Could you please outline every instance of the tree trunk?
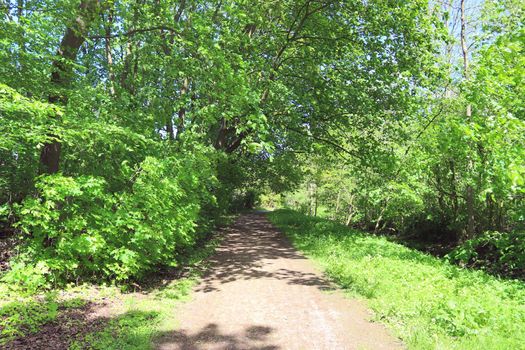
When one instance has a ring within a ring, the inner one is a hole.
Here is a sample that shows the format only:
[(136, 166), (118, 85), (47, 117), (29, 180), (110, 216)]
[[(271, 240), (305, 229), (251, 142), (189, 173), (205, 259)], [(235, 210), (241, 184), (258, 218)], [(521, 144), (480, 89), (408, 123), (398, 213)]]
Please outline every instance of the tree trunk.
[[(186, 114), (186, 110), (184, 106), (181, 106), (178, 112), (178, 119), (177, 130), (176, 139), (179, 139), (182, 132), (183, 132), (184, 128), (185, 118)], [(184, 100), (188, 90), (189, 84), (189, 80), (188, 78), (184, 78), (182, 86), (180, 92), (180, 100)]]
[(441, 224), (444, 224), (446, 220), (446, 212), (445, 207), (446, 209), (444, 198), (444, 194), (442, 190), (443, 186), (439, 167), (436, 167), (435, 172), (437, 188), (438, 196), (438, 202), (440, 214), (440, 220)]
[(451, 172), (450, 185), (451, 189), (450, 194), (452, 203), (453, 211), (453, 215), (454, 221), (457, 221), (459, 213), (459, 204), (457, 192), (457, 181), (456, 177), (455, 164), (453, 159), (449, 159), (450, 174)]
[(332, 215), (332, 219), (336, 220), (340, 205), (340, 192), (338, 191), (336, 199), (336, 203), (335, 212), (333, 216)]
[[(475, 232), (475, 209), (474, 205), (475, 195), (473, 186), (469, 178), (466, 189), (466, 198), (467, 222), (465, 234), (463, 240), (469, 239), (473, 237)], [(461, 0), (461, 42), (463, 58), (463, 66), (464, 80), (468, 79), (469, 73), (468, 47), (466, 40), (466, 29), (465, 6), (465, 0)], [(474, 167), (474, 163), (469, 151), (467, 157), (467, 173), (472, 174)], [(471, 105), (467, 103), (466, 110), (466, 114), (468, 123), (471, 124)], [(471, 142), (469, 142), (469, 146), (471, 146)]]
[(107, 65), (108, 75), (108, 82), (110, 95), (113, 96), (115, 95), (115, 90), (114, 83), (115, 79), (113, 71), (113, 58), (111, 48), (111, 31), (113, 24), (113, 9), (109, 9), (108, 13), (107, 22), (105, 28), (105, 49)]
[(353, 217), (353, 213), (354, 213), (352, 204), (349, 204), (348, 209), (348, 213), (347, 218), (345, 224), (347, 226), (349, 226)]
[[(98, 0), (85, 0), (80, 3), (80, 11), (74, 22), (68, 27), (61, 41), (57, 54), (58, 58), (53, 61), (51, 79), (53, 89), (48, 99), (50, 103), (57, 103), (65, 105), (67, 102), (67, 94), (66, 90), (69, 86), (72, 80), (73, 71), (70, 62), (75, 60), (79, 49), (84, 42), (89, 27), (94, 18), (95, 10), (98, 4)], [(52, 140), (45, 143), (41, 151), (40, 158), (40, 172), (50, 174), (58, 172), (61, 152), (61, 144), (56, 135), (49, 135)]]
[(317, 188), (316, 186), (314, 193), (314, 214), (315, 218), (317, 216), (318, 204)]

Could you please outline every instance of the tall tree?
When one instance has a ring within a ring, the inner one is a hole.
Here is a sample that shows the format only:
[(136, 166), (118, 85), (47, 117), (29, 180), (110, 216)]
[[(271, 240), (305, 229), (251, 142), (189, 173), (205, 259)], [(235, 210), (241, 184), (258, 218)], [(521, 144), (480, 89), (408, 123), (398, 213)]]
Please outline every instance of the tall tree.
[[(76, 59), (79, 49), (85, 41), (89, 29), (96, 16), (96, 12), (99, 4), (99, 0), (82, 0), (79, 7), (79, 12), (74, 20), (67, 28), (57, 51), (57, 56), (52, 65), (51, 79), (53, 90), (49, 96), (49, 102), (53, 103), (66, 104), (68, 99), (68, 89), (73, 78), (73, 71), (72, 64)], [(54, 173), (58, 172), (59, 168), (61, 149), (61, 143), (56, 135), (49, 135), (50, 140), (44, 144), (40, 155), (41, 172), (46, 173)]]

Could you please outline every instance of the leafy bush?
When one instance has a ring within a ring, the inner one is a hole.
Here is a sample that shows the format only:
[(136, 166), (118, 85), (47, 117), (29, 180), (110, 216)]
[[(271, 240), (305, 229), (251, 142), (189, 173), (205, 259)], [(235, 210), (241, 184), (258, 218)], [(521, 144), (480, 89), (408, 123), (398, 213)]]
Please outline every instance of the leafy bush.
[(15, 263), (11, 264), (9, 272), (1, 277), (0, 281), (7, 283), (13, 290), (19, 287), (26, 292), (30, 294), (34, 293), (42, 288), (48, 287), (49, 285), (47, 278), (49, 274), (49, 268), (45, 262), (41, 261), (35, 264), (27, 264), (20, 258)]
[[(58, 174), (40, 177), (36, 185), (40, 196), (26, 199), (18, 208), (20, 219), (18, 226), (25, 235), (22, 260), (26, 259), (36, 266), (44, 266), (55, 279), (100, 278), (115, 279), (120, 281), (140, 277), (146, 272), (158, 265), (176, 265), (176, 250), (192, 244), (195, 238), (195, 227), (203, 203), (213, 203), (213, 198), (209, 191), (214, 178), (210, 163), (204, 155), (195, 152), (191, 157), (167, 157), (163, 159), (148, 157), (137, 167), (129, 170), (131, 186), (128, 191), (110, 193), (103, 178), (91, 176), (68, 177)], [(14, 269), (10, 274), (18, 273)]]
[(9, 203), (24, 198), (32, 188), (38, 165), (38, 157), (37, 150), (40, 145), (48, 141), (50, 132), (56, 131), (57, 125), (56, 118), (49, 118), (50, 115), (61, 115), (62, 111), (59, 107), (27, 98), (18, 93), (12, 88), (0, 83), (0, 136), (0, 183), (0, 204)]
[(489, 231), (473, 239), (467, 241), (449, 254), (448, 257), (453, 261), (467, 266), (480, 268), (493, 273), (516, 277), (525, 278), (525, 232), (499, 232)]

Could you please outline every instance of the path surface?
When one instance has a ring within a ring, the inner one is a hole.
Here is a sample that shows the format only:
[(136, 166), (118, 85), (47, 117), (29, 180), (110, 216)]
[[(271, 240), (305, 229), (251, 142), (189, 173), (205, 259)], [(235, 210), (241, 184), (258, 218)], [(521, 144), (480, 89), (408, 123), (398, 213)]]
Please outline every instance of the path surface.
[(166, 334), (159, 338), (156, 343), (157, 349), (332, 349), (401, 349), (402, 345), (380, 325), (366, 321), (371, 316), (359, 302), (346, 298), (326, 281), (312, 263), (295, 250), (280, 233), (269, 222), (263, 214), (248, 214), (240, 217), (226, 233), (222, 243), (212, 258), (212, 266), (196, 289), (192, 301), (184, 304), (179, 311), (180, 327), (178, 331)]

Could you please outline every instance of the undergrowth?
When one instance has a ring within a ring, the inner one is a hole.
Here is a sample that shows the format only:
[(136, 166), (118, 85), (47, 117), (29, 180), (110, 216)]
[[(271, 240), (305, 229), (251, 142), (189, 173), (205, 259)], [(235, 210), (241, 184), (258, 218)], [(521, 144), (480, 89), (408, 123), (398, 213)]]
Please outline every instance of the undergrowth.
[(383, 237), (366, 234), (329, 220), (311, 217), (287, 210), (279, 210), (269, 214), (269, 218), (290, 238), (293, 244), (322, 266), (328, 276), (341, 286), (350, 295), (365, 298), (370, 308), (374, 311), (375, 319), (384, 323), (411, 349), (525, 349), (525, 283), (518, 281), (498, 279), (483, 272), (461, 268), (446, 261), (389, 241)]
[(71, 285), (62, 289), (38, 290), (29, 290), (5, 281), (0, 281), (0, 348), (13, 340), (39, 331), (43, 325), (55, 321), (63, 310), (82, 307), (88, 303), (96, 303), (102, 300), (111, 305), (111, 314), (102, 328), (83, 335), (76, 339), (71, 339), (70, 349), (150, 349), (155, 336), (164, 332), (173, 331), (173, 327), (176, 323), (174, 310), (177, 305), (188, 298), (192, 288), (199, 279), (200, 274), (205, 270), (206, 258), (214, 251), (220, 237), (213, 237), (187, 249), (177, 257), (184, 268), (183, 277), (177, 277), (172, 275), (162, 279), (154, 278), (144, 284), (139, 292), (126, 292), (134, 286), (128, 285), (108, 286), (84, 284), (79, 286)]
[(123, 302), (118, 316), (110, 320), (104, 329), (87, 335), (71, 344), (70, 349), (131, 350), (137, 350), (152, 349), (156, 336), (172, 331), (177, 323), (175, 309), (180, 302), (188, 299), (193, 286), (198, 282), (200, 276), (205, 269), (206, 259), (215, 249), (220, 240), (216, 237), (197, 247), (185, 257), (185, 265), (188, 270), (183, 278), (172, 280), (160, 286), (152, 288), (141, 293), (133, 293), (122, 297)]

